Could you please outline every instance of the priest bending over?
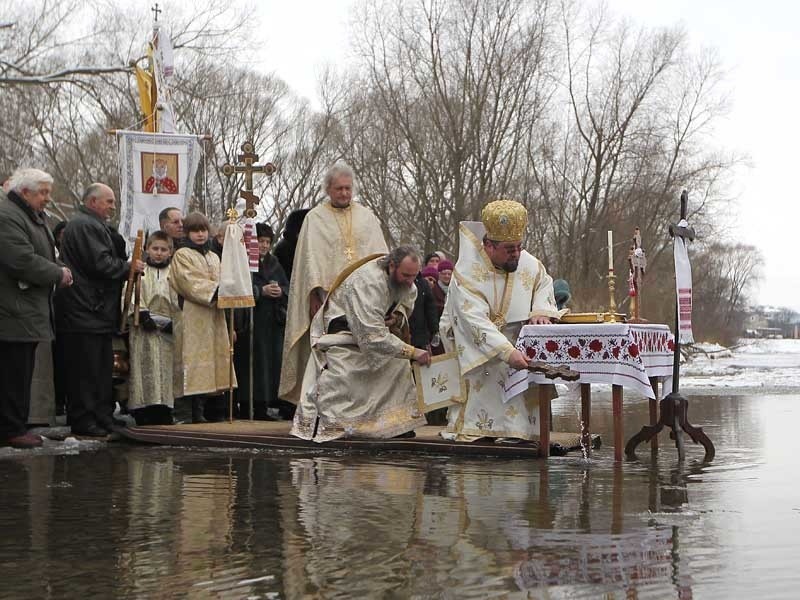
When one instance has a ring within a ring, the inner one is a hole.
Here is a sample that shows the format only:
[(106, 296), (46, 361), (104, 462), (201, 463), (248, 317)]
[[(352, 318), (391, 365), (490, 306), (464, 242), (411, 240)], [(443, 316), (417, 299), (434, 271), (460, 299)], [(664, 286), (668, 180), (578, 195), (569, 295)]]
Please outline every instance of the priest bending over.
[(558, 311), (554, 297), (552, 281), (541, 262), (521, 247), (528, 220), (527, 212), (522, 204), (507, 199), (488, 203), (482, 213), (482, 222), (461, 222), (459, 256), (453, 274), (440, 324), (440, 333), (447, 352), (456, 352), (468, 392), (465, 403), (448, 407), (448, 427), (442, 434), (446, 439), (469, 442), (485, 436), (511, 442), (532, 440), (539, 435), (538, 404), (535, 386), (504, 403), (504, 387), (509, 367), (516, 369), (527, 369), (527, 359), (514, 345), (522, 325), (550, 323), (550, 319), (562, 316), (567, 310)]
[(418, 411), (410, 359), (426, 365), (431, 360), (428, 352), (415, 348), (408, 343), (407, 316), (412, 310), (416, 294), (415, 278), (420, 268), (420, 255), (410, 247), (400, 246), (386, 255), (372, 255), (350, 265), (335, 280), (325, 303), (312, 321), (310, 330), (311, 356), (303, 378), (299, 404), (291, 433), (300, 438), (321, 442), (346, 437), (385, 438), (413, 435), (413, 430), (425, 424), (424, 416)]

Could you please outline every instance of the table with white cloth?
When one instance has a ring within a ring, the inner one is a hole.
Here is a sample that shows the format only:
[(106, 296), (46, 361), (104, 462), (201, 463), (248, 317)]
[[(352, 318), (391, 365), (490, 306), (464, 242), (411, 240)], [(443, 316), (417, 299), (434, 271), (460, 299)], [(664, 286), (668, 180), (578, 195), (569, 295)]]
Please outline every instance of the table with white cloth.
[[(622, 400), (622, 388), (629, 388), (650, 399), (650, 422), (656, 424), (659, 381), (663, 382), (672, 377), (674, 338), (668, 326), (659, 324), (605, 323), (595, 324), (576, 324), (526, 325), (521, 329), (516, 346), (531, 361), (541, 362), (551, 366), (565, 365), (580, 373), (580, 382), (583, 439), (585, 448), (590, 449), (591, 383), (612, 385), (612, 405), (615, 460), (621, 460), (623, 451)], [(540, 440), (542, 448), (549, 448), (550, 414), (550, 387), (553, 381), (541, 373), (511, 370), (504, 388), (506, 400), (525, 391), (531, 383), (539, 384)], [(651, 441), (653, 450), (657, 450), (657, 437)]]

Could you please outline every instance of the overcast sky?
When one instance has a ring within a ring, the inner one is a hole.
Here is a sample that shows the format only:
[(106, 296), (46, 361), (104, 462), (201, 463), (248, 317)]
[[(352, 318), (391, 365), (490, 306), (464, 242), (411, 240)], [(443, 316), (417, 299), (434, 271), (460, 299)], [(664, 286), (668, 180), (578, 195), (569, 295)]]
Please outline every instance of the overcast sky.
[[(800, 137), (800, 125), (797, 114), (800, 101), (800, 3), (774, 0), (748, 1), (738, 0), (608, 0), (611, 10), (650, 26), (682, 23), (688, 32), (691, 45), (716, 47), (728, 71), (732, 92), (732, 109), (729, 116), (716, 127), (719, 145), (746, 153), (750, 158), (750, 166), (738, 170), (731, 192), (738, 197), (733, 237), (760, 247), (766, 260), (765, 278), (757, 294), (760, 303), (790, 306), (800, 312), (800, 268), (795, 260), (799, 253), (794, 240), (800, 239), (800, 207), (793, 177), (798, 171), (796, 144)], [(258, 5), (264, 49), (257, 67), (265, 71), (274, 71), (302, 95), (312, 98), (316, 95), (316, 78), (324, 64), (342, 65), (349, 59), (348, 40), (348, 23), (353, 0), (295, 1), (259, 0)]]

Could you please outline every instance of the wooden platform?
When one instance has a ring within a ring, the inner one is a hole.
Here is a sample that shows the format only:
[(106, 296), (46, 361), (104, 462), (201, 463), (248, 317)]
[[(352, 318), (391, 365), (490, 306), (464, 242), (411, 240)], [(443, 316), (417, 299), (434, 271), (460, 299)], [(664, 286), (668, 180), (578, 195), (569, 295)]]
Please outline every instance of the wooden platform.
[[(517, 458), (539, 458), (539, 442), (512, 444), (495, 443), (488, 439), (469, 443), (458, 443), (446, 441), (439, 436), (442, 427), (428, 426), (417, 429), (415, 438), (407, 438), (380, 440), (366, 439), (340, 439), (321, 444), (296, 438), (289, 434), (291, 422), (236, 421), (217, 423), (127, 427), (116, 430), (124, 438), (138, 442), (161, 445), (201, 447), (246, 448), (314, 451), (385, 452), (397, 452)], [(550, 438), (550, 455), (564, 455), (568, 450), (580, 449), (579, 433), (564, 433), (552, 432)], [(599, 446), (600, 436), (594, 436), (592, 442), (593, 447)]]

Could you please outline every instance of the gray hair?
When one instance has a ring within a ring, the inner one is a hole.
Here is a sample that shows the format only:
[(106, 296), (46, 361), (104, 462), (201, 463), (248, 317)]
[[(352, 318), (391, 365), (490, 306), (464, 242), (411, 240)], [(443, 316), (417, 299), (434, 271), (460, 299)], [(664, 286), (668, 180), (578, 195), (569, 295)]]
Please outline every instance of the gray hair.
[(23, 190), (37, 191), (40, 184), (51, 184), (55, 181), (52, 176), (42, 170), (31, 168), (21, 168), (14, 171), (9, 180), (9, 190), (21, 194)]
[(340, 176), (349, 176), (355, 183), (355, 175), (353, 170), (346, 162), (339, 160), (334, 163), (327, 171), (324, 176), (322, 184), (323, 191), (326, 191), (333, 181), (336, 178)]
[(99, 191), (105, 186), (101, 183), (91, 183), (85, 190), (80, 201), (85, 205), (91, 197), (97, 197)]
[(378, 260), (379, 266), (384, 269), (388, 269), (389, 264), (392, 263), (397, 266), (406, 258), (410, 257), (415, 262), (421, 265), (422, 258), (418, 250), (412, 246), (406, 245), (402, 245), (393, 249), (387, 254)]

